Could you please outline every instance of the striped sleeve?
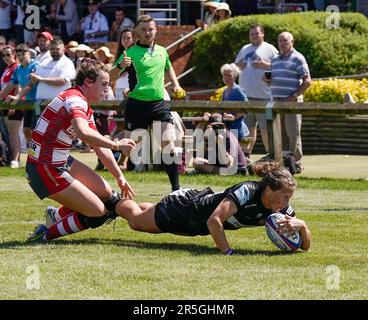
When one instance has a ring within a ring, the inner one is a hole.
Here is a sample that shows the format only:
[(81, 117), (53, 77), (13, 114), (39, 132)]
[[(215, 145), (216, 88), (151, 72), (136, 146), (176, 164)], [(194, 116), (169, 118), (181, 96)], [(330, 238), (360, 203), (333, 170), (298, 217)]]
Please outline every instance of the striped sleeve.
[(249, 189), (246, 184), (241, 184), (228, 189), (227, 189), (224, 193), (226, 197), (234, 202), (239, 210), (246, 203), (250, 200), (250, 193)]

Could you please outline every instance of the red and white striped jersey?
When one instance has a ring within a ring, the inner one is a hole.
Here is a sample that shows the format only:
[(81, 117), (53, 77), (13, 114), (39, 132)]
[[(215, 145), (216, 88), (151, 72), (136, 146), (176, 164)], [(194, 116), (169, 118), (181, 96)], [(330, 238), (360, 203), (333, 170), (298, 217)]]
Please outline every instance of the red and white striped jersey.
[(97, 131), (94, 121), (93, 112), (86, 99), (81, 88), (78, 86), (66, 90), (61, 93), (51, 101), (41, 114), (36, 126), (33, 132), (29, 150), (28, 161), (32, 163), (41, 163), (47, 165), (60, 166), (65, 164), (70, 154), (72, 143), (77, 137), (70, 121), (75, 118), (82, 118), (88, 120), (89, 127)]

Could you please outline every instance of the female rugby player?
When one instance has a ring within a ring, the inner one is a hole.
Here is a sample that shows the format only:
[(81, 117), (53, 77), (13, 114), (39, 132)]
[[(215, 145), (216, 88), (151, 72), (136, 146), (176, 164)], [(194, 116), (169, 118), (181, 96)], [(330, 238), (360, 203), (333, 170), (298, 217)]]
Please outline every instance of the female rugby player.
[(101, 62), (90, 59), (84, 59), (75, 79), (76, 86), (62, 92), (50, 102), (41, 115), (32, 135), (26, 167), (27, 179), (32, 189), (40, 199), (49, 198), (61, 204), (62, 208), (46, 210), (46, 216), (52, 221), (48, 226), (40, 225), (29, 238), (28, 241), (51, 240), (66, 235), (82, 231), (88, 228), (94, 228), (99, 226), (109, 219), (115, 217), (114, 210), (115, 205), (120, 198), (103, 178), (87, 166), (71, 156), (70, 152), (73, 140), (78, 138), (92, 146), (100, 160), (115, 178), (124, 198), (130, 199), (134, 196), (134, 192), (125, 178), (116, 162), (111, 149), (116, 151), (120, 150), (128, 154), (135, 146), (134, 140), (124, 139), (113, 141), (99, 134), (95, 126), (93, 118), (93, 112), (89, 104), (100, 100), (109, 84), (109, 72)]
[(264, 225), (268, 216), (275, 212), (284, 213), (285, 217), (279, 223), (279, 233), (299, 231), (302, 238), (302, 250), (309, 250), (311, 241), (311, 234), (304, 220), (297, 219), (289, 201), (296, 188), (296, 182), (288, 170), (279, 167), (278, 163), (271, 161), (262, 161), (253, 165), (254, 173), (264, 178), (259, 182), (244, 182), (233, 186), (222, 192), (215, 193), (209, 188), (199, 191), (193, 189), (179, 190), (172, 193), (156, 204), (146, 203), (138, 204), (131, 200), (120, 200), (116, 206), (116, 213), (127, 220), (133, 230), (152, 233), (170, 233), (191, 236), (210, 234), (219, 250), (226, 255), (231, 255), (233, 252), (226, 238), (224, 230), (234, 230), (244, 227), (252, 227)]

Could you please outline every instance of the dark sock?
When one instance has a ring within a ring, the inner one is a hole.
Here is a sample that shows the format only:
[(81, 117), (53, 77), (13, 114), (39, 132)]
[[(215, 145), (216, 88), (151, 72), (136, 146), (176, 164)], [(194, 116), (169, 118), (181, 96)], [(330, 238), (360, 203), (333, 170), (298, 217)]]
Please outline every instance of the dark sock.
[(163, 162), (163, 167), (168, 176), (172, 187), (172, 191), (174, 191), (180, 189), (179, 178), (178, 166), (174, 161), (173, 163), (168, 165), (164, 163)]

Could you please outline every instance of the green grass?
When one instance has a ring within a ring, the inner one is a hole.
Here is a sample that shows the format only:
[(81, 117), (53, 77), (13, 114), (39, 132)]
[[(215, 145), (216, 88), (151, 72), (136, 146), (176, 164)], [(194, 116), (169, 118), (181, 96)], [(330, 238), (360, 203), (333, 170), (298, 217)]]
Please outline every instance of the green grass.
[[(166, 234), (156, 235), (135, 232), (130, 229), (125, 221), (118, 219), (114, 229), (111, 225), (69, 236), (45, 245), (26, 245), (24, 240), (35, 224), (43, 221), (43, 211), (46, 205), (54, 203), (49, 200), (39, 201), (28, 186), (24, 177), (24, 169), (14, 170), (0, 168), (0, 299), (243, 299), (368, 299), (367, 259), (368, 225), (365, 221), (368, 209), (368, 181), (362, 180), (298, 178), (299, 187), (292, 201), (299, 217), (307, 222), (313, 234), (313, 243), (311, 251), (307, 253), (286, 254), (278, 250), (268, 239), (263, 227), (246, 229), (227, 233), (228, 239), (237, 254), (231, 257), (221, 256), (215, 248), (211, 237), (183, 237)], [(138, 194), (137, 200), (155, 202), (170, 191), (166, 175), (162, 173), (145, 173), (141, 174), (127, 173), (127, 177)], [(245, 177), (192, 176), (181, 178), (182, 186), (199, 188), (209, 185), (218, 191), (241, 181)], [(26, 289), (27, 267), (36, 265), (40, 272), (40, 290)], [(339, 288), (329, 289), (326, 285), (330, 276), (328, 266), (336, 266), (340, 269)], [(105, 177), (113, 184), (111, 177), (104, 173)]]

